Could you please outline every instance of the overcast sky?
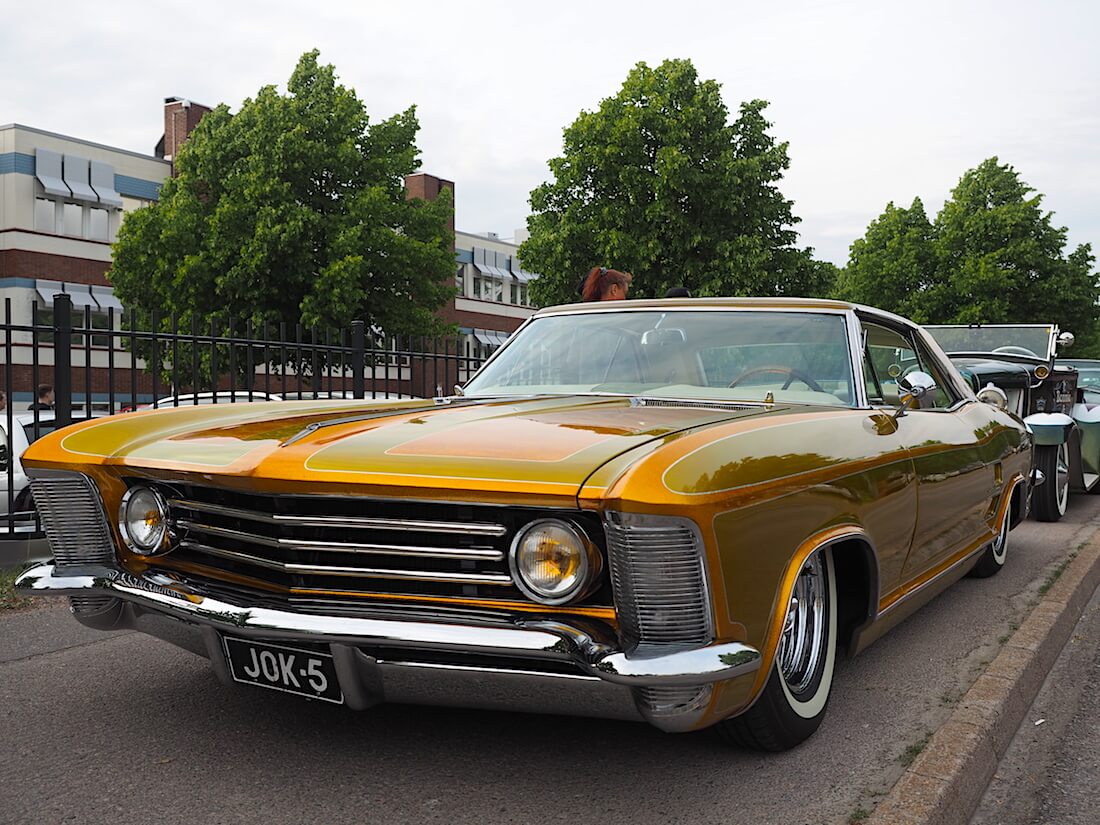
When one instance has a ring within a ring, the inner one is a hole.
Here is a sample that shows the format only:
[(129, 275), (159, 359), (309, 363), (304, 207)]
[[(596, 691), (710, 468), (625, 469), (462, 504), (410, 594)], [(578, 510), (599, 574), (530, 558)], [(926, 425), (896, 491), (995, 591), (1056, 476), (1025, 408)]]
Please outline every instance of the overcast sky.
[(618, 90), (633, 64), (690, 57), (702, 78), (717, 79), (732, 113), (743, 100), (765, 98), (775, 137), (790, 142), (791, 167), (780, 187), (800, 217), (801, 244), (815, 247), (819, 256), (843, 265), (850, 244), (890, 200), (905, 205), (919, 195), (933, 217), (962, 173), (993, 154), (1012, 164), (1039, 193), (1073, 243), (1100, 243), (1100, 63), (1097, 50), (1100, 3), (1070, 0), (975, 2), (794, 1), (780, 2), (522, 2), (264, 2), (112, 0), (104, 3), (20, 3), (5, 10), (0, 40), (0, 123), (15, 122), (150, 154), (162, 131), (162, 98), (176, 94), (208, 105), (225, 102), (233, 109), (267, 83), (284, 85), (301, 53), (316, 47), (377, 120), (417, 104), (424, 171), (456, 181), (456, 227), (470, 232), (495, 231), (505, 238), (526, 223), (528, 192), (547, 177), (546, 161), (560, 152), (562, 127)]

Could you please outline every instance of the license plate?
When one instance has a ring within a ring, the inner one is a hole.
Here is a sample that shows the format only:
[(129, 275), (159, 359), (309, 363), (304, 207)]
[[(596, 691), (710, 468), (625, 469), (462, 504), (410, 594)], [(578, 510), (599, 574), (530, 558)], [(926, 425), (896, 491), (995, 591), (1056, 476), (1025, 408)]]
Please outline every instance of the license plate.
[(232, 678), (238, 682), (255, 685), (310, 698), (343, 705), (344, 699), (338, 683), (332, 655), (280, 645), (254, 642), (228, 637), (222, 637)]

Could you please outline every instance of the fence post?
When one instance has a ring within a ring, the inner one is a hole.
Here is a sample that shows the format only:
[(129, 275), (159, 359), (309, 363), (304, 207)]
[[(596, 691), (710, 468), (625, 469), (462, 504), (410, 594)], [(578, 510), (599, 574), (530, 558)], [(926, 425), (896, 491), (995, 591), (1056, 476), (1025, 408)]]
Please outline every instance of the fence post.
[(365, 396), (364, 382), (365, 362), (365, 322), (361, 320), (356, 320), (351, 322), (352, 364), (352, 382), (353, 398), (362, 400)]
[(71, 357), (72, 335), (72, 320), (71, 316), (72, 298), (69, 294), (60, 293), (55, 295), (53, 304), (54, 316), (53, 344), (54, 348), (54, 376), (55, 420), (57, 428), (71, 424), (72, 392)]

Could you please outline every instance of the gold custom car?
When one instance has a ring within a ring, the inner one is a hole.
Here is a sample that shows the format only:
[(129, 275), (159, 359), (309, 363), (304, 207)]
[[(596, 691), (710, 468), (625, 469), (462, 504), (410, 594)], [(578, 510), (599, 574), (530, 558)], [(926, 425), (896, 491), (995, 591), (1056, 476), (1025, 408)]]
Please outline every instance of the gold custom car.
[(733, 743), (777, 751), (811, 736), (825, 712), (837, 654), (857, 652), (960, 576), (995, 574), (1006, 561), (1009, 530), (1028, 514), (1033, 444), (1021, 420), (977, 398), (930, 337), (905, 319), (868, 308), (825, 300), (707, 299), (606, 302), (541, 310), (453, 397), (429, 400), (285, 402), (169, 409), (86, 422), (39, 440), (24, 458), (55, 558), (18, 579), (23, 593), (67, 595), (77, 620), (96, 629), (137, 628), (207, 657), (222, 681), (275, 689), (361, 709), (386, 700), (645, 720), (668, 732), (714, 727)]

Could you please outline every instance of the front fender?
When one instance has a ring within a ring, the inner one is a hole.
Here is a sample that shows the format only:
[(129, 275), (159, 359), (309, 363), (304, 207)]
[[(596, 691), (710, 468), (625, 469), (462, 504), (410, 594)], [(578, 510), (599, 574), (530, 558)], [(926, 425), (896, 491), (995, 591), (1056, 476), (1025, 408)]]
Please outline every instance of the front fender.
[(1035, 446), (1043, 446), (1058, 445), (1068, 442), (1075, 423), (1071, 417), (1062, 413), (1036, 413), (1025, 417), (1024, 422), (1033, 434)]

